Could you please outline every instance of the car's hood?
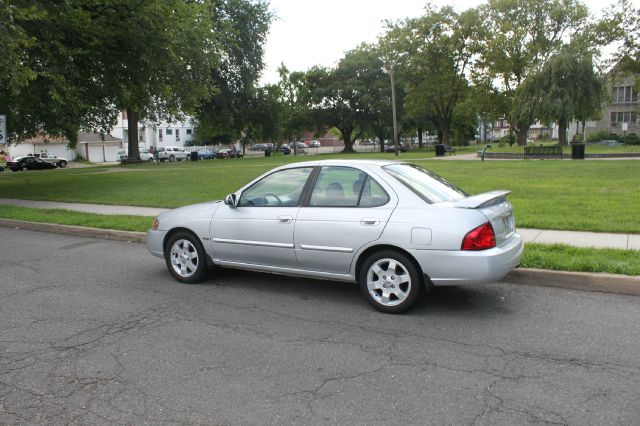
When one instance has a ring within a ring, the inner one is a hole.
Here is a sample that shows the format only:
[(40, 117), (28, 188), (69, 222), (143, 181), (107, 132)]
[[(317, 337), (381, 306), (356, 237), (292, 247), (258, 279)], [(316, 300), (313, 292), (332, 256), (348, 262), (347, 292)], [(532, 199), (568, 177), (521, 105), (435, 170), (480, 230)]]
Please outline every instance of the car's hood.
[(217, 200), (217, 201), (195, 204), (178, 208), (161, 213), (157, 218), (160, 224), (159, 229), (165, 230), (175, 226), (174, 221), (179, 221), (184, 222), (185, 218), (200, 220), (209, 218), (209, 220), (221, 204), (221, 200)]

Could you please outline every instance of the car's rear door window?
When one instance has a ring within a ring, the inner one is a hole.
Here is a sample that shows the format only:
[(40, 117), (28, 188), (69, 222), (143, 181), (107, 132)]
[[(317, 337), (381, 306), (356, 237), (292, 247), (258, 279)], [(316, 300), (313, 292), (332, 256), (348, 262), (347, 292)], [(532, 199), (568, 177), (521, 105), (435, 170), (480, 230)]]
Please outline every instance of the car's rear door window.
[(355, 168), (339, 166), (327, 166), (322, 168), (316, 180), (309, 203), (310, 207), (372, 207), (384, 205), (389, 201), (389, 196), (379, 184), (364, 172)]

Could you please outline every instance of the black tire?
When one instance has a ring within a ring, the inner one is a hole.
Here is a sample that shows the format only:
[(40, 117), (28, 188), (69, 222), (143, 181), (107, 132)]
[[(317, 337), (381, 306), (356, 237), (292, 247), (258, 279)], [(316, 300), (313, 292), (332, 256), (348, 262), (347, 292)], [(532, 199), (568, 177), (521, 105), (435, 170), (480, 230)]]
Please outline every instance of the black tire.
[(61, 161), (58, 163), (58, 167), (63, 168), (65, 168), (67, 164), (67, 162), (65, 161)]
[(147, 162), (151, 163), (152, 161), (153, 163), (153, 158), (151, 157), (149, 158), (148, 158)]
[[(412, 260), (403, 254), (392, 250), (382, 250), (372, 254), (363, 262), (358, 278), (360, 289), (369, 303), (380, 312), (395, 314), (403, 312), (410, 308), (417, 300), (422, 291), (423, 285), (419, 271)], [(381, 272), (375, 272), (372, 268), (375, 264)], [(395, 266), (390, 262), (395, 262)]]
[(28, 170), (28, 167), (27, 166), (23, 166), (22, 169), (23, 172)]
[(169, 160), (171, 162), (175, 162), (176, 159), (174, 155), (170, 155)]
[(190, 232), (178, 232), (170, 237), (166, 245), (164, 251), (165, 262), (169, 271), (177, 281), (184, 283), (193, 284), (201, 282), (206, 278), (207, 272), (207, 260), (205, 251), (199, 239)]

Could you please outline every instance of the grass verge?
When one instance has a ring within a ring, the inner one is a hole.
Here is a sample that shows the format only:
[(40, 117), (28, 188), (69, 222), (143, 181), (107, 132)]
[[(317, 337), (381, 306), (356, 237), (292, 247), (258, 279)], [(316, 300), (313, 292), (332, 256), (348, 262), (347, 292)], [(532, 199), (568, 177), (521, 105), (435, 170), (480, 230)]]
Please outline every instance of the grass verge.
[(42, 209), (14, 206), (8, 206), (0, 205), (0, 216), (1, 218), (44, 223), (48, 223), (108, 229), (145, 232), (149, 229), (153, 218), (141, 216), (115, 215), (104, 215), (71, 211), (62, 209)]
[(585, 272), (596, 272), (616, 274), (636, 276), (640, 275), (640, 251), (632, 250), (581, 248), (558, 244), (548, 244), (528, 243), (525, 248), (525, 253), (520, 267), (562, 271)]

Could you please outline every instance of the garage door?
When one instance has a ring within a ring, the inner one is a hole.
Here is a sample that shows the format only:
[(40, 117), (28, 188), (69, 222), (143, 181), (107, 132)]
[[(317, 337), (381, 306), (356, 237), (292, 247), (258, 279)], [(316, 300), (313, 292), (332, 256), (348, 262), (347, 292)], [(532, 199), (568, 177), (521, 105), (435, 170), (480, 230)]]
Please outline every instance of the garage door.
[(121, 149), (119, 145), (105, 145), (105, 161), (110, 162), (115, 162), (119, 161), (118, 156), (118, 151)]
[(101, 145), (95, 146), (89, 145), (88, 160), (88, 161), (96, 163), (105, 161), (104, 158), (103, 149)]

